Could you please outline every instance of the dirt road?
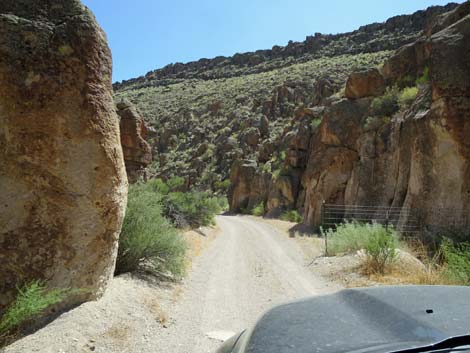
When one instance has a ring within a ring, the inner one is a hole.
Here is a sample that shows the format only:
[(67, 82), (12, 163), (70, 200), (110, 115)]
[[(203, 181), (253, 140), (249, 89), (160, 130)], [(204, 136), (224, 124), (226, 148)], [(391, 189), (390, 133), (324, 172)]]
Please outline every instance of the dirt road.
[(210, 247), (194, 263), (193, 269), (184, 286), (184, 294), (173, 315), (174, 325), (161, 332), (158, 352), (189, 353), (201, 353), (212, 352), (220, 343), (216, 338), (222, 338), (248, 327), (266, 310), (276, 304), (302, 297), (327, 293), (335, 290), (309, 272), (305, 266), (307, 262), (302, 251), (293, 240), (288, 238), (271, 226), (252, 217), (230, 216), (218, 216), (217, 222), (221, 230), (220, 234)]
[(26, 337), (7, 348), (6, 353), (34, 352), (63, 353), (83, 352), (110, 353), (212, 353), (223, 339), (252, 325), (264, 311), (279, 303), (307, 296), (327, 293), (336, 290), (335, 286), (325, 283), (305, 266), (312, 259), (307, 259), (297, 242), (270, 224), (250, 216), (218, 216), (217, 221), (220, 230), (217, 236), (201, 254), (194, 259), (192, 268), (182, 285), (175, 288), (159, 284), (155, 286), (133, 276), (121, 276), (114, 279), (104, 297), (100, 301), (87, 303), (67, 313), (34, 334)]

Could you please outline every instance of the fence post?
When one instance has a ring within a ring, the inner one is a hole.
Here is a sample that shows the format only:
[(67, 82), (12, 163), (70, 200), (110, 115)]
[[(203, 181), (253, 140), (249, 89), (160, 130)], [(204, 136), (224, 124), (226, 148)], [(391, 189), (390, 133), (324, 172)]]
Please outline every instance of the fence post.
[(419, 231), (420, 241), (424, 241), (424, 228), (423, 213), (422, 208), (418, 208), (418, 225)]
[(386, 212), (386, 216), (385, 223), (386, 232), (388, 235), (389, 221), (389, 211), (387, 208)]
[(325, 211), (325, 200), (322, 201), (321, 212), (321, 227), (320, 227), (325, 240), (325, 256), (328, 256), (328, 244), (327, 233), (325, 232), (323, 232), (324, 221)]

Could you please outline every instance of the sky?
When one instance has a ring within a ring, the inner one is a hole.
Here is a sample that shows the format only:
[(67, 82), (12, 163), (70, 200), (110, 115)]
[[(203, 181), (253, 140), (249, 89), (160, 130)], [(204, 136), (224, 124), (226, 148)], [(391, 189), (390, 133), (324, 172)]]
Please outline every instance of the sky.
[(82, 0), (94, 13), (107, 35), (113, 55), (113, 81), (119, 81), (143, 75), (149, 71), (159, 68), (171, 63), (193, 61), (202, 58), (211, 58), (219, 55), (230, 56), (234, 54), (261, 49), (268, 49), (275, 45), (286, 45), (289, 40), (303, 41), (307, 35), (318, 33), (340, 33), (354, 30), (363, 25), (375, 22), (382, 22), (395, 15), (408, 14), (432, 5), (443, 5), (450, 1), (429, 0), (262, 0)]

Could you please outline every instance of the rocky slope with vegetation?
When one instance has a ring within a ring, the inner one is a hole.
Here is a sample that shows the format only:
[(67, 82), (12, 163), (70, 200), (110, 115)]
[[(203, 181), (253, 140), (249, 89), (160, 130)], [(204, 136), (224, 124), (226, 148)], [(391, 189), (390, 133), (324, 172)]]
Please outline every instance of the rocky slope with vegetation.
[[(434, 7), (408, 15), (394, 17), (383, 23), (364, 26), (353, 32), (335, 35), (316, 34), (308, 37), (304, 42), (290, 42), (286, 47), (276, 46), (271, 49), (235, 55), (228, 58), (220, 57), (184, 64), (173, 64), (161, 69), (150, 72), (145, 76), (114, 84), (116, 100), (128, 99), (138, 107), (147, 121), (157, 132), (150, 142), (156, 153), (150, 173), (165, 178), (177, 175), (185, 178), (186, 187), (194, 186), (227, 192), (230, 170), (235, 161), (246, 159), (253, 161), (259, 169), (272, 175), (279, 175), (284, 168), (287, 139), (298, 131), (300, 120), (307, 122), (300, 127), (305, 133), (319, 124), (320, 116), (311, 108), (325, 103), (343, 94), (344, 83), (351, 72), (379, 66), (392, 55), (394, 50), (417, 39), (435, 16), (455, 8), (455, 3), (443, 7)], [(288, 157), (298, 168), (308, 156), (304, 153), (300, 158), (293, 155)], [(307, 151), (305, 143), (297, 138), (294, 148), (300, 154)]]
[[(283, 144), (279, 144), (284, 163), (279, 174), (268, 173), (263, 165), (255, 161), (238, 161), (232, 169), (230, 202), (232, 210), (252, 209), (261, 202), (268, 213), (280, 209), (297, 209), (303, 216), (303, 222), (319, 226), (323, 203), (406, 207), (422, 210), (421, 220), (426, 226), (447, 225), (467, 227), (470, 202), (468, 130), (470, 70), (468, 66), (470, 26), (470, 4), (466, 2), (450, 12), (437, 17), (426, 26), (424, 34), (413, 43), (402, 47), (380, 67), (355, 72), (348, 77), (344, 94), (330, 97), (321, 104), (308, 108), (309, 114), (300, 114), (291, 121), (293, 127), (284, 135)], [(319, 119), (312, 125), (312, 118)]]

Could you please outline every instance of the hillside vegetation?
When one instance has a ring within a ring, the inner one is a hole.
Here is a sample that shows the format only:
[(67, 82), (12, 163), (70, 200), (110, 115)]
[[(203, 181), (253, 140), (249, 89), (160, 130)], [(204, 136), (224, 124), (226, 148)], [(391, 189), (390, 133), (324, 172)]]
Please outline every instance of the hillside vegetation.
[(271, 160), (275, 164), (281, 164), (274, 147), (283, 143), (283, 138), (292, 128), (292, 121), (297, 117), (310, 113), (305, 109), (321, 104), (333, 94), (341, 96), (346, 78), (353, 71), (379, 66), (392, 55), (394, 50), (415, 40), (429, 21), (436, 15), (454, 8), (455, 3), (444, 7), (434, 7), (408, 15), (394, 17), (385, 22), (364, 26), (353, 32), (334, 35), (314, 34), (302, 42), (290, 42), (285, 46), (275, 46), (271, 49), (201, 60), (185, 64), (177, 63), (152, 71), (141, 77), (114, 84), (116, 100), (128, 99), (137, 106), (154, 130), (152, 143), (155, 154), (152, 174), (167, 179), (174, 176), (184, 177), (187, 189), (193, 185), (226, 193), (230, 171), (233, 161), (243, 159), (258, 160), (264, 163)]

